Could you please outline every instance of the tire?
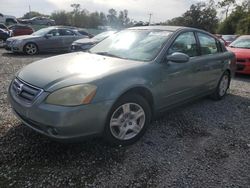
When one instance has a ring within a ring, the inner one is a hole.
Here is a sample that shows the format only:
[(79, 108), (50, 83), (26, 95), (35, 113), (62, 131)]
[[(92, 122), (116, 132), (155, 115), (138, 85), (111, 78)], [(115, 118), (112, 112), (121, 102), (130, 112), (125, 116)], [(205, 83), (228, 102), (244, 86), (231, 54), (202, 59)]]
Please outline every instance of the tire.
[(28, 55), (34, 55), (38, 53), (38, 48), (36, 44), (34, 43), (29, 43), (25, 44), (25, 45), (23, 49), (24, 53)]
[(227, 92), (230, 86), (230, 79), (231, 81), (230, 75), (228, 71), (227, 71), (223, 73), (222, 77), (221, 77), (219, 82), (214, 93), (211, 96), (212, 99), (216, 100), (220, 100), (224, 98), (227, 94)]
[(151, 111), (150, 107), (148, 103), (142, 96), (135, 94), (127, 94), (119, 99), (114, 105), (111, 110), (108, 116), (105, 127), (104, 134), (104, 139), (109, 143), (113, 145), (129, 145), (135, 142), (141, 138), (145, 132), (150, 122), (151, 118)]

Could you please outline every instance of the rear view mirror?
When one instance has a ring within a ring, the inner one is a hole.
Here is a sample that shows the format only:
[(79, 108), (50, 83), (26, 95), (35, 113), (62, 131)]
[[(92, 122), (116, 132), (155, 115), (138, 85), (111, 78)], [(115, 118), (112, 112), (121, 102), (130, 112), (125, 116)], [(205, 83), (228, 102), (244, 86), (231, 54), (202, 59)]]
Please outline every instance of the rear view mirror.
[(178, 52), (176, 52), (168, 56), (167, 57), (167, 61), (171, 61), (177, 63), (185, 63), (189, 61), (190, 57), (186, 54)]

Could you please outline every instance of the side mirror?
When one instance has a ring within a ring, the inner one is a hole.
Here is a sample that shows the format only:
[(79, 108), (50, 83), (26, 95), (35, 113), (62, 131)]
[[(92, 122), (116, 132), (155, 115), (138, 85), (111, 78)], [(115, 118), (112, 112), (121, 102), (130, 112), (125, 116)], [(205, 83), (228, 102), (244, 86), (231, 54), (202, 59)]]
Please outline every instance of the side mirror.
[(53, 34), (45, 34), (45, 38), (48, 38), (53, 37)]
[(166, 57), (167, 61), (171, 61), (177, 63), (185, 63), (189, 61), (190, 57), (186, 54), (178, 52), (176, 52), (172, 54), (168, 56), (167, 55), (167, 59)]

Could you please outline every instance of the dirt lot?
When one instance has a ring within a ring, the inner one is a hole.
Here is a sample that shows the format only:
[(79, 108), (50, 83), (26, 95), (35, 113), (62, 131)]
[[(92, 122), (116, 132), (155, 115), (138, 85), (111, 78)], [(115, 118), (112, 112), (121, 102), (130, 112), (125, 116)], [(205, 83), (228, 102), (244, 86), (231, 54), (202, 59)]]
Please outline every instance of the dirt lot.
[(233, 81), (229, 95), (222, 101), (216, 102), (209, 99), (203, 99), (169, 112), (164, 117), (153, 122), (144, 137), (134, 145), (127, 147), (111, 147), (107, 145), (100, 139), (96, 139), (76, 144), (62, 144), (54, 142), (43, 136), (39, 135), (20, 123), (13, 115), (7, 100), (7, 88), (16, 71), (27, 64), (52, 55), (39, 55), (32, 57), (28, 57), (21, 55), (13, 55), (0, 48), (0, 187), (79, 187), (182, 187), (250, 187), (250, 76), (237, 76)]

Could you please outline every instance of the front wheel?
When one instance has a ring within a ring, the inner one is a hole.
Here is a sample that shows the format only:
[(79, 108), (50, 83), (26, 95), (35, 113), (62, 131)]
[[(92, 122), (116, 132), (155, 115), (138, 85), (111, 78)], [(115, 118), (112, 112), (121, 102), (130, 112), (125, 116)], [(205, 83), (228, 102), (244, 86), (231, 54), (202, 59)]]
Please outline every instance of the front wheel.
[(151, 116), (151, 112), (150, 107), (147, 101), (141, 96), (134, 94), (128, 94), (121, 98), (113, 107), (110, 112), (107, 120), (105, 129), (104, 134), (105, 139), (110, 143), (116, 145), (128, 145), (133, 143), (137, 141), (141, 137), (142, 137), (146, 129), (150, 122)]
[(211, 96), (212, 98), (216, 100), (220, 100), (225, 97), (230, 86), (230, 76), (229, 72), (226, 71), (222, 76), (219, 82), (215, 91)]
[(36, 45), (37, 44), (31, 43), (27, 43), (24, 47), (24, 53), (28, 55), (36, 55), (34, 54), (38, 53), (38, 49)]

